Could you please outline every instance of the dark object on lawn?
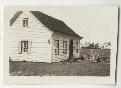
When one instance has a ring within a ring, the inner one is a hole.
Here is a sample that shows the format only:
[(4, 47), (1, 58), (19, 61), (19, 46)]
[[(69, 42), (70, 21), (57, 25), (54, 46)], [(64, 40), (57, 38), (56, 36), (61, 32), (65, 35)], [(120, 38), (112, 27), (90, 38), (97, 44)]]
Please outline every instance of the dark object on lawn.
[(100, 63), (101, 61), (99, 56), (96, 60), (97, 60), (97, 63)]
[(12, 60), (9, 56), (9, 61), (13, 61)]
[(83, 56), (82, 54), (80, 58), (75, 58), (66, 60), (66, 61), (71, 62), (75, 62), (83, 60), (85, 60), (85, 58)]
[(74, 58), (74, 62), (79, 61), (85, 60), (85, 59), (81, 54), (81, 57), (79, 58)]
[(12, 59), (9, 59), (9, 61), (12, 61)]
[(106, 57), (102, 57), (102, 59), (105, 63), (106, 61)]
[(110, 57), (101, 57), (101, 59), (104, 63), (105, 62), (109, 63), (110, 61)]
[(69, 59), (68, 62), (72, 63), (78, 61), (78, 59), (76, 58), (71, 59), (73, 58)]
[(101, 58), (99, 56), (94, 60), (91, 61), (94, 63), (100, 63), (101, 62)]
[(25, 60), (23, 60), (23, 62), (28, 62)]
[(85, 60), (85, 58), (83, 56), (82, 54), (80, 60)]
[(74, 58), (72, 59), (68, 59), (60, 62), (66, 63), (64, 62), (71, 63), (76, 62), (80, 59), (78, 58)]

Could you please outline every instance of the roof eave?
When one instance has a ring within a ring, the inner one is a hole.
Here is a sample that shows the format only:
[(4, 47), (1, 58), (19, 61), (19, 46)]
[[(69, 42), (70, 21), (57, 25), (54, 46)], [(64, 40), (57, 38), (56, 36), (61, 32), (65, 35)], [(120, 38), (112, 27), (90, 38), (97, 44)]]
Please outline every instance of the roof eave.
[(10, 27), (13, 23), (18, 17), (22, 12), (23, 11), (18, 11), (10, 20)]
[(84, 38), (82, 37), (80, 37), (80, 40)]

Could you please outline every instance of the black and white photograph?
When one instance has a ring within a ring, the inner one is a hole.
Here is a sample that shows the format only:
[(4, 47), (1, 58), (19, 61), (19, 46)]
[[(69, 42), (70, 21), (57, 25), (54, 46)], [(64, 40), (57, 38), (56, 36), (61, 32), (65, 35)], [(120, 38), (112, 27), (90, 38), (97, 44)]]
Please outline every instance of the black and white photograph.
[[(24, 78), (29, 77), (49, 77), (57, 77), (55, 78), (61, 77), (65, 78), (74, 77), (82, 77), (80, 80), (83, 80), (83, 76), (88, 78), (84, 80), (85, 81), (89, 79), (88, 77), (91, 77), (96, 78), (95, 82), (99, 80), (100, 82), (100, 77), (103, 82), (115, 82), (116, 59), (117, 49), (117, 43), (118, 21), (118, 8), (115, 6), (76, 6), (5, 6), (4, 9), (4, 27), (3, 32), (4, 40), (4, 66), (5, 80), (10, 81), (9, 79), (7, 80), (8, 77), (13, 78), (13, 79), (18, 77), (18, 79), (24, 77)], [(106, 81), (103, 81), (103, 77)], [(15, 80), (11, 82), (15, 82)]]

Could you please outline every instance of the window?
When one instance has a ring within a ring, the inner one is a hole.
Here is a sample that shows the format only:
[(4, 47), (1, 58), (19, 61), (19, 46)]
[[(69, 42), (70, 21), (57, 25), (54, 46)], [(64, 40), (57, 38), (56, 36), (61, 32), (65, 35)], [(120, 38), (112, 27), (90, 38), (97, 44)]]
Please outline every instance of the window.
[(23, 40), (21, 41), (19, 41), (18, 44), (18, 53), (20, 54), (25, 53), (29, 54), (31, 49), (31, 46), (32, 42), (31, 41)]
[(67, 41), (63, 41), (63, 53), (66, 54), (67, 54)]
[(76, 53), (78, 53), (78, 42), (76, 42)]
[(23, 53), (24, 52), (28, 52), (28, 41), (21, 41), (21, 52)]
[(59, 40), (55, 40), (55, 54), (58, 55), (59, 55)]
[(28, 18), (24, 18), (23, 21), (23, 27), (28, 27)]

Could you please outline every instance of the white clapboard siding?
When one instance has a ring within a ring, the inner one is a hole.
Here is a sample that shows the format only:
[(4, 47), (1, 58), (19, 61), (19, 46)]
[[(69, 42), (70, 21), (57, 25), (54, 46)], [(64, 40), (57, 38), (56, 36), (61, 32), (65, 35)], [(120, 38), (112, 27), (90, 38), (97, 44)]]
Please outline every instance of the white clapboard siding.
[[(78, 37), (72, 36), (65, 34), (57, 32), (55, 32), (52, 37), (52, 45), (51, 49), (52, 55), (51, 54), (52, 60), (52, 62), (56, 62), (63, 61), (69, 59), (69, 47), (70, 39), (73, 39), (73, 44), (74, 46), (77, 41), (79, 44), (77, 45), (80, 45), (80, 40)], [(55, 55), (54, 50), (54, 46), (55, 48), (54, 44), (54, 40), (59, 40), (59, 55)], [(63, 51), (63, 41), (67, 41), (67, 54), (64, 54)], [(76, 58), (80, 57), (80, 46), (78, 46), (79, 51), (77, 54), (75, 51), (75, 49), (73, 53), (74, 58)]]
[[(24, 12), (20, 14), (20, 15), (14, 22), (11, 26), (9, 32), (9, 37), (10, 35), (9, 39), (10, 43), (9, 41), (10, 48), (9, 46), (10, 54), (10, 58), (14, 60), (21, 61), (25, 60), (25, 61), (42, 62), (51, 62), (51, 46), (48, 42), (48, 40), (52, 35), (52, 31), (47, 28), (39, 21), (38, 20), (37, 18), (28, 11), (24, 11)], [(26, 54), (19, 54), (19, 52), (21, 52), (19, 48), (17, 47), (20, 47), (20, 41), (22, 40), (28, 40), (29, 42), (29, 52)], [(28, 25), (30, 25), (26, 28), (27, 27), (23, 27), (23, 23), (22, 22), (23, 18), (29, 18)]]
[[(10, 47), (11, 48), (13, 48), (11, 50), (13, 51), (14, 49), (15, 54), (18, 54), (16, 53), (21, 54), (21, 41), (18, 41), (18, 45), (13, 47), (18, 47), (18, 49)], [(11, 44), (11, 46), (12, 46), (12, 45)], [(13, 54), (14, 54), (14, 53), (13, 52)]]

